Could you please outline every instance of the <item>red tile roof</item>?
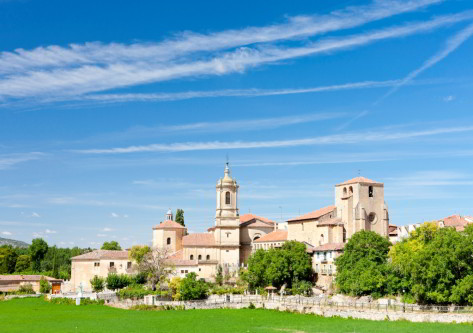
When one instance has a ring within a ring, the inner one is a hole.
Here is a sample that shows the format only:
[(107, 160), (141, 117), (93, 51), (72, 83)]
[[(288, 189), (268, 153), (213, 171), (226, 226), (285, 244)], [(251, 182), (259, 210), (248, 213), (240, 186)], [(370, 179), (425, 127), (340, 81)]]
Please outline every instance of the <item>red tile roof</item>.
[(214, 234), (212, 233), (195, 233), (184, 236), (182, 242), (183, 246), (189, 246), (208, 247), (215, 246), (215, 241)]
[(260, 238), (253, 242), (256, 242), (254, 243), (273, 242), (285, 241), (287, 240), (288, 232), (283, 230), (277, 230), (272, 232), (271, 232)]
[(195, 266), (199, 263), (198, 262), (196, 259), (192, 260), (187, 260), (183, 258), (184, 252), (183, 250), (179, 250), (173, 254), (168, 258), (168, 263), (172, 264), (176, 266)]
[(357, 183), (372, 184), (382, 184), (382, 183), (363, 177), (356, 177), (354, 178), (338, 184), (336, 186), (353, 184)]
[(444, 225), (446, 227), (455, 227), (457, 231), (463, 231), (466, 226), (470, 223), (465, 217), (461, 217), (460, 215), (453, 215), (443, 219)]
[(336, 207), (332, 205), (332, 206), (325, 207), (320, 209), (291, 219), (286, 222), (290, 222), (299, 221), (303, 220), (316, 219), (320, 217), (329, 213), (333, 212)]
[[(43, 276), (41, 275), (0, 275), (0, 281), (22, 281), (39, 282)], [(57, 279), (52, 277), (44, 276), (45, 279), (50, 282), (63, 282), (63, 280), (61, 279)]]
[(94, 260), (107, 259), (124, 260), (128, 259), (128, 251), (124, 251), (104, 250), (97, 250), (90, 252), (77, 256), (71, 258), (71, 260)]
[(330, 226), (339, 225), (343, 225), (343, 223), (340, 218), (332, 218), (324, 221), (320, 221), (317, 225), (318, 226)]
[(316, 247), (310, 248), (311, 252), (326, 251), (338, 251), (343, 250), (345, 244), (343, 243), (328, 243)]
[(248, 213), (240, 216), (240, 223), (244, 223), (253, 220), (260, 220), (260, 221), (272, 224), (276, 223), (275, 222), (264, 217), (263, 217)]
[(184, 227), (180, 224), (176, 222), (171, 220), (166, 220), (168, 221), (164, 221), (159, 224), (154, 226), (153, 229), (183, 229), (186, 227)]

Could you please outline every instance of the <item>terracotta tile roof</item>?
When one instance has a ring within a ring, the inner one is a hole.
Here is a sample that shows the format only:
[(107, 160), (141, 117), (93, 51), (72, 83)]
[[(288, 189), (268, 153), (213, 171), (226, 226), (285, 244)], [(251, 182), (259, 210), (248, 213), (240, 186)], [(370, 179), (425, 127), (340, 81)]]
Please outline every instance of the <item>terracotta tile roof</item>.
[(261, 222), (259, 221), (255, 221), (257, 222), (252, 223), (247, 226), (249, 228), (269, 228), (274, 229), (274, 223), (270, 224)]
[(278, 230), (271, 232), (253, 242), (257, 243), (270, 242), (285, 241), (287, 240), (288, 232), (283, 230)]
[(463, 231), (466, 226), (470, 223), (465, 217), (461, 217), (460, 215), (453, 215), (443, 219), (444, 225), (446, 227), (455, 227), (457, 231)]
[(311, 252), (326, 251), (338, 251), (343, 250), (345, 244), (343, 243), (328, 243), (316, 247), (310, 248)]
[(339, 225), (343, 225), (343, 223), (340, 218), (332, 218), (327, 220), (319, 222), (317, 225), (320, 226), (328, 226)]
[(94, 260), (107, 259), (124, 260), (128, 259), (128, 251), (124, 251), (104, 250), (97, 250), (90, 252), (77, 256), (71, 258), (71, 260)]
[[(0, 275), (0, 281), (22, 281), (39, 282), (42, 276), (40, 275)], [(61, 279), (57, 279), (52, 277), (44, 276), (44, 278), (50, 282), (63, 282), (63, 280)]]
[(357, 183), (374, 184), (382, 184), (382, 183), (363, 177), (356, 177), (354, 178), (338, 184), (336, 186), (353, 184)]
[(196, 259), (192, 260), (187, 260), (183, 258), (184, 252), (183, 250), (179, 250), (173, 254), (168, 258), (168, 263), (172, 264), (176, 266), (195, 266), (199, 263), (198, 262)]
[(171, 220), (166, 220), (168, 221), (164, 221), (159, 224), (154, 226), (153, 229), (186, 229), (182, 225), (176, 222)]
[(215, 246), (215, 242), (214, 235), (211, 233), (195, 233), (184, 236), (182, 242), (183, 246), (197, 246), (208, 247)]
[(394, 236), (398, 234), (398, 227), (396, 225), (392, 225), (390, 224), (388, 228), (389, 232), (389, 236), (390, 235)]
[(312, 212), (291, 219), (286, 222), (289, 222), (299, 221), (303, 220), (316, 219), (322, 216), (332, 212), (336, 207), (332, 205), (333, 206), (328, 206)]
[(260, 220), (260, 221), (272, 224), (276, 223), (275, 222), (264, 217), (263, 217), (248, 213), (240, 216), (240, 223), (244, 223), (253, 220)]

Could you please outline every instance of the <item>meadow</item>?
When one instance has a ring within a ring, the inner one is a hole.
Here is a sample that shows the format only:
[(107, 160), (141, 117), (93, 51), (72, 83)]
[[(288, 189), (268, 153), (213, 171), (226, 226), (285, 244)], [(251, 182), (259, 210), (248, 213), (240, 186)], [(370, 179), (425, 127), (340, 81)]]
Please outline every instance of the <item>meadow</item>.
[(473, 332), (473, 326), (464, 324), (414, 323), (404, 321), (384, 321), (380, 322), (354, 319), (326, 318), (317, 316), (258, 309), (248, 309), (186, 310), (152, 311), (123, 310), (100, 305), (84, 305), (80, 306), (61, 304), (52, 304), (40, 299), (29, 298), (0, 301), (0, 332), (100, 332), (115, 333), (126, 332), (207, 333), (216, 332), (269, 333), (286, 332), (290, 333), (329, 332), (357, 333), (406, 332), (412, 333), (421, 332)]

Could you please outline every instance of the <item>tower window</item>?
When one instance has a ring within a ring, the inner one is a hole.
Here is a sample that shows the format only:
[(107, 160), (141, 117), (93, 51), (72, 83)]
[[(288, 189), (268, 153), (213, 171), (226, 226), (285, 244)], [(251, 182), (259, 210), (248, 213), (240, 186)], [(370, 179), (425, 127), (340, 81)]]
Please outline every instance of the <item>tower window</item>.
[(225, 203), (228, 205), (232, 204), (231, 203), (231, 196), (230, 192), (226, 192), (225, 197)]
[(194, 256), (192, 255), (190, 255), (190, 260), (193, 260), (194, 258)]
[(353, 194), (353, 188), (351, 185), (349, 188), (349, 194)]
[(345, 186), (343, 189), (343, 195), (346, 196), (347, 194), (347, 189)]
[(202, 256), (200, 255), (198, 255), (198, 260), (201, 260), (202, 258)]
[(170, 245), (171, 243), (171, 239), (169, 236), (167, 239), (167, 245)]
[(369, 186), (368, 191), (369, 197), (373, 197), (373, 186)]
[(210, 260), (210, 255), (207, 255), (206, 258), (208, 260)]

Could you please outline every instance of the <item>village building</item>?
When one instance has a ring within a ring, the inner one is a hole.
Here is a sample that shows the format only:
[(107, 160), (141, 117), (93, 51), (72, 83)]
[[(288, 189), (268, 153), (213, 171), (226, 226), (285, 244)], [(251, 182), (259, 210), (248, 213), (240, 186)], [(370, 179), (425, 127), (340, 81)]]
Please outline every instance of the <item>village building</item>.
[(23, 285), (30, 284), (34, 292), (39, 293), (40, 291), (40, 282), (41, 278), (45, 279), (49, 283), (51, 287), (51, 293), (56, 294), (61, 292), (62, 279), (58, 279), (51, 277), (39, 275), (0, 275), (0, 292), (10, 292), (17, 291)]

